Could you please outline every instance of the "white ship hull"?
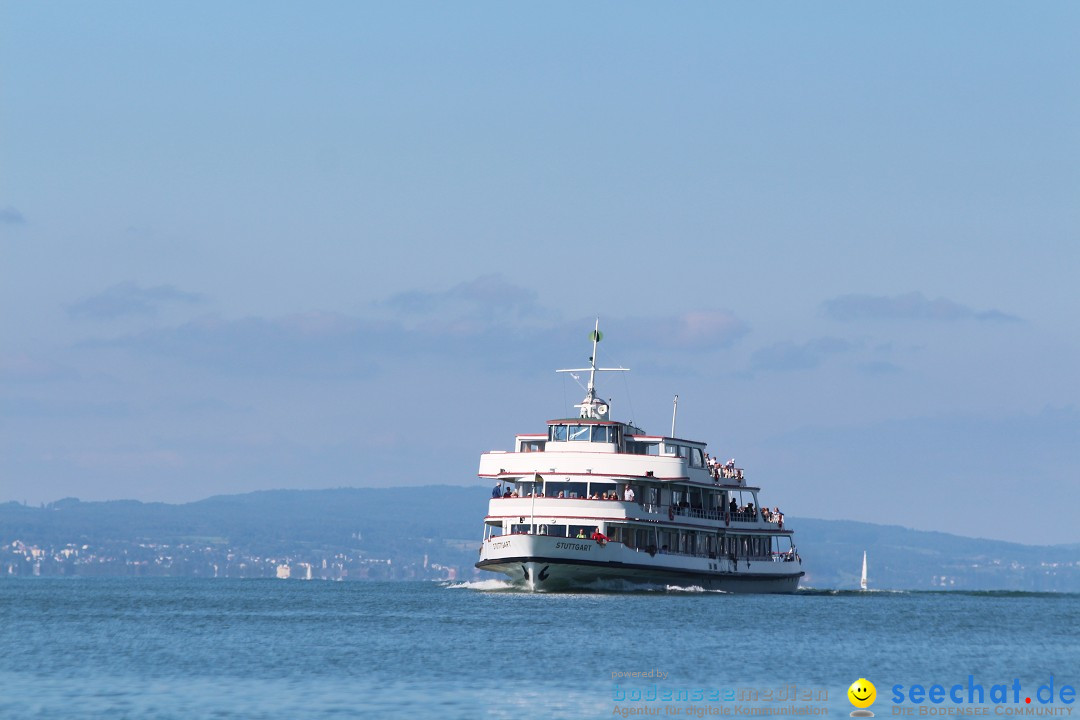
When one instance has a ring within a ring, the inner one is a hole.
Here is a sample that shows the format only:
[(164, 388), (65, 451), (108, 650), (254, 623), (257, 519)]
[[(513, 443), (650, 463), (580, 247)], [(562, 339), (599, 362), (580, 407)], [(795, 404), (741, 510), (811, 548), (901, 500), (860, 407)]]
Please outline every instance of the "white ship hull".
[(590, 374), (578, 417), (548, 420), (545, 433), (516, 435), (513, 451), (493, 450), (480, 456), (479, 476), (496, 482), (484, 521), (484, 534), (477, 568), (502, 573), (512, 582), (534, 591), (629, 589), (633, 586), (690, 587), (741, 593), (793, 593), (803, 575), (791, 528), (785, 528), (781, 511), (761, 506), (757, 487), (750, 485), (733, 458), (724, 463), (706, 453), (707, 443), (675, 436), (675, 408), (670, 436), (651, 435), (635, 425), (610, 419), (610, 404), (595, 393), (596, 372), (623, 372), (626, 368), (603, 368), (596, 365), (597, 344), (602, 337), (598, 320), (593, 332), (589, 367), (557, 371)]
[(699, 557), (661, 553), (651, 554), (645, 550), (628, 548), (620, 543), (599, 543), (592, 540), (524, 534), (495, 537), (484, 542), (477, 568), (503, 573), (512, 582), (532, 591), (545, 592), (584, 590), (631, 589), (635, 586), (659, 586), (698, 587), (735, 593), (791, 593), (796, 591), (803, 573), (799, 562), (785, 561)]

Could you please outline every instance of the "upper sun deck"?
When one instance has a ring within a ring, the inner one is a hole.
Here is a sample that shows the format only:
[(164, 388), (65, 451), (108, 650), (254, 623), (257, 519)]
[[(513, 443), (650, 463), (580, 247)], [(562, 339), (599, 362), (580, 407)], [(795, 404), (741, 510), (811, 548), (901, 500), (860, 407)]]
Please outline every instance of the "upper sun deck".
[(547, 434), (518, 434), (513, 451), (492, 451), (481, 455), (479, 476), (509, 479), (537, 474), (592, 475), (651, 478), (659, 480), (687, 480), (704, 484), (723, 484), (746, 487), (741, 470), (731, 467), (729, 471), (706, 453), (706, 443), (677, 437), (648, 435), (634, 425), (615, 421), (579, 418), (549, 420)]
[(536, 474), (593, 475), (633, 478), (654, 478), (658, 480), (681, 480), (705, 484), (719, 484), (746, 487), (742, 471), (734, 467), (734, 460), (723, 466), (704, 451), (707, 443), (674, 437), (674, 417), (672, 424), (672, 436), (650, 436), (634, 425), (609, 419), (610, 405), (597, 395), (595, 385), (596, 372), (628, 372), (627, 368), (599, 368), (596, 364), (597, 345), (602, 336), (597, 327), (590, 335), (593, 345), (589, 367), (556, 371), (570, 373), (589, 372), (585, 399), (576, 406), (580, 412), (579, 417), (548, 420), (546, 434), (518, 434), (513, 452), (494, 451), (481, 455), (479, 476), (512, 479)]

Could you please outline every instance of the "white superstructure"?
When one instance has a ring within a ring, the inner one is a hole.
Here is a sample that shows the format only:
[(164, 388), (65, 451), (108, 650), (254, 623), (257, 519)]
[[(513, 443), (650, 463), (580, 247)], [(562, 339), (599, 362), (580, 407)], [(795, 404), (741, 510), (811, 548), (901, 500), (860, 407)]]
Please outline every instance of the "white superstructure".
[(548, 420), (546, 433), (517, 435), (514, 451), (492, 451), (481, 455), (479, 476), (495, 482), (500, 496), (492, 497), (484, 524), (484, 539), (476, 567), (501, 573), (531, 589), (544, 591), (613, 586), (609, 581), (666, 585), (693, 586), (737, 592), (795, 592), (803, 573), (791, 530), (784, 527), (782, 514), (759, 506), (759, 488), (748, 485), (742, 469), (708, 456), (705, 443), (676, 437), (650, 435), (631, 424), (610, 420), (610, 406), (595, 395), (595, 372), (627, 370), (596, 367), (596, 350), (601, 334), (595, 329), (590, 367), (559, 372), (590, 372), (586, 396), (578, 406), (580, 417)]

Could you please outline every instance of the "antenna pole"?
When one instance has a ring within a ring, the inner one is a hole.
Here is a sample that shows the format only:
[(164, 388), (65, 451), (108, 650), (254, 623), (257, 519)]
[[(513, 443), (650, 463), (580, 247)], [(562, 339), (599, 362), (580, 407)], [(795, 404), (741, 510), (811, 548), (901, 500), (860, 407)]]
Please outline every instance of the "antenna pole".
[(675, 437), (676, 417), (677, 415), (678, 397), (677, 393), (674, 397), (673, 408), (672, 424), (671, 431), (671, 437)]
[(602, 337), (599, 328), (599, 318), (597, 317), (593, 333), (591, 333), (592, 345), (592, 354), (589, 368), (560, 369), (555, 372), (564, 373), (589, 372), (588, 384), (586, 390), (586, 396), (581, 404), (575, 406), (581, 410), (581, 417), (587, 419), (608, 420), (609, 406), (597, 399), (595, 389), (595, 376), (596, 372), (628, 371), (628, 368), (609, 368), (597, 367), (596, 359), (598, 343)]
[(596, 368), (596, 356), (599, 337), (599, 331), (598, 329), (599, 319), (597, 316), (592, 338), (593, 342), (592, 354), (590, 358), (590, 373), (587, 391), (591, 399), (594, 393), (595, 384), (594, 383)]

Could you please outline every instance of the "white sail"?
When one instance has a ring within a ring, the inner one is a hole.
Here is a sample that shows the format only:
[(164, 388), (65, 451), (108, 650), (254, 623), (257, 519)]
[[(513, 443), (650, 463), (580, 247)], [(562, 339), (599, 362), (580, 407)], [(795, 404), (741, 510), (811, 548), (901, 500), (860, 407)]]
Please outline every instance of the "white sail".
[(862, 566), (860, 585), (861, 590), (866, 592), (867, 588), (867, 563), (866, 552), (864, 551)]

